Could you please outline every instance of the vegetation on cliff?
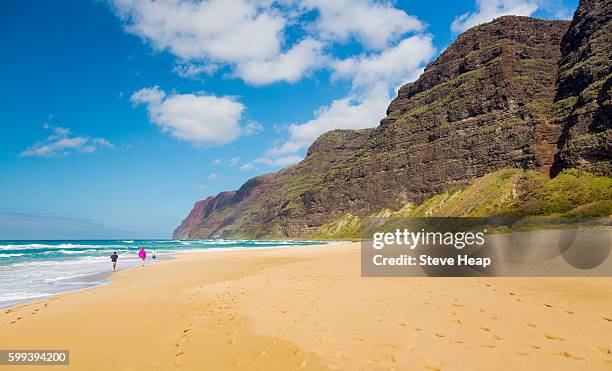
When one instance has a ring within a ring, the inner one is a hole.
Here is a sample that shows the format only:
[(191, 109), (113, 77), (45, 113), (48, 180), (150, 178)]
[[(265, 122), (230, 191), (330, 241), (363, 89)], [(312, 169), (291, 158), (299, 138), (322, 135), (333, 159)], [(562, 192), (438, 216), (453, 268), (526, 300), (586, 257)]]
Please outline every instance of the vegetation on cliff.
[[(537, 171), (508, 168), (483, 176), (472, 181), (467, 187), (448, 190), (427, 200), (418, 206), (407, 204), (397, 212), (384, 210), (366, 216), (370, 218), (385, 217), (455, 217), (515, 216), (524, 217), (530, 216), (562, 218), (589, 217), (608, 217), (612, 215), (612, 178), (594, 175), (581, 170), (573, 169), (566, 170), (551, 180)], [(350, 214), (346, 214), (338, 219), (324, 225), (309, 237), (326, 239), (331, 238), (360, 238), (362, 223), (365, 219)]]

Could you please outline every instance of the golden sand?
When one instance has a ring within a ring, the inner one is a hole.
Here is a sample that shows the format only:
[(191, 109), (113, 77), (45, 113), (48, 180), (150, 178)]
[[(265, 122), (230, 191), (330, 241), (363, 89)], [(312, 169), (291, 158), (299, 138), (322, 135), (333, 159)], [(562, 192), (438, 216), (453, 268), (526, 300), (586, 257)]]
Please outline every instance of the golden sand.
[[(114, 273), (110, 285), (60, 295), (2, 310), (0, 317), (0, 349), (70, 349), (71, 366), (54, 366), (50, 369), (113, 370), (318, 369), (477, 370), (524, 369), (585, 370), (612, 369), (612, 278), (361, 278), (358, 242), (326, 246), (194, 253), (152, 266)], [(41, 366), (17, 366), (18, 370), (40, 370)]]

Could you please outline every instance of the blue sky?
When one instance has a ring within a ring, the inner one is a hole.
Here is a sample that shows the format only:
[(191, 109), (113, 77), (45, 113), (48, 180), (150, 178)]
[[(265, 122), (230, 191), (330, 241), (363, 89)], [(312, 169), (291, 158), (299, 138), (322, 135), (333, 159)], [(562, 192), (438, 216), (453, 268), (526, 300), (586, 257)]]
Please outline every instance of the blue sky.
[[(352, 0), (261, 0), (159, 1), (134, 0), (10, 1), (0, 2), (1, 81), (0, 190), (1, 238), (26, 238), (41, 235), (37, 229), (41, 218), (71, 221), (54, 224), (54, 232), (41, 236), (51, 238), (87, 238), (82, 233), (95, 224), (100, 226), (95, 238), (168, 238), (196, 200), (238, 187), (250, 177), (276, 170), (302, 158), (308, 145), (322, 132), (336, 128), (359, 128), (376, 126), (398, 86), (417, 77), (425, 64), (437, 56), (462, 30), (504, 14), (530, 15), (550, 19), (571, 17), (578, 0), (382, 1)], [(86, 223), (87, 229), (74, 228), (75, 221)], [(36, 220), (29, 232), (24, 219)]]

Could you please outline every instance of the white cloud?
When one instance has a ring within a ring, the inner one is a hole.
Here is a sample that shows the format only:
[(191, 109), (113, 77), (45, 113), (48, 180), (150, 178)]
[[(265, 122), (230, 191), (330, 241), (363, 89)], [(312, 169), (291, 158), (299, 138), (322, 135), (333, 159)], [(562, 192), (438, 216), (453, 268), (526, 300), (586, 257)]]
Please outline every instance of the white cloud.
[(264, 127), (259, 123), (253, 120), (249, 120), (243, 128), (243, 134), (246, 135), (253, 135), (258, 134), (264, 130)]
[(248, 60), (237, 64), (235, 74), (246, 82), (253, 85), (263, 85), (273, 83), (278, 81), (295, 82), (299, 80), (302, 76), (321, 64), (325, 60), (322, 52), (323, 44), (320, 42), (308, 37), (298, 43), (285, 53), (278, 55), (273, 58), (264, 60)]
[(35, 143), (24, 150), (19, 155), (23, 157), (43, 157), (66, 156), (73, 152), (86, 153), (93, 153), (100, 147), (111, 148), (115, 147), (108, 140), (99, 137), (93, 138), (84, 135), (76, 136), (71, 136), (71, 131), (66, 128), (54, 126), (44, 123), (43, 128), (51, 130), (53, 134), (49, 136), (44, 140)]
[(197, 144), (208, 145), (222, 145), (233, 141), (243, 134), (243, 129), (239, 125), (245, 106), (231, 97), (218, 97), (210, 95), (182, 94), (167, 94), (156, 86), (151, 88), (144, 88), (134, 93), (130, 99), (135, 105), (146, 104), (150, 121), (161, 127), (162, 131), (182, 140), (187, 140)]
[(221, 163), (221, 159), (220, 158), (216, 158), (218, 159), (213, 160), (212, 164), (215, 165), (219, 165)]
[(353, 36), (368, 47), (379, 49), (385, 48), (390, 42), (399, 38), (406, 33), (422, 30), (425, 26), (415, 17), (409, 15), (402, 10), (395, 8), (390, 1), (360, 0), (303, 0), (300, 5), (309, 9), (317, 9), (319, 15), (314, 25), (315, 29), (321, 34), (323, 38), (338, 41), (346, 41)]
[(101, 147), (111, 148), (115, 147), (109, 141), (104, 138), (96, 137), (98, 138), (93, 138), (92, 141), (95, 145), (97, 145)]
[(199, 185), (195, 188), (198, 190), (203, 190), (207, 188), (206, 185)]
[(487, 22), (504, 15), (531, 16), (538, 8), (538, 0), (476, 0), (477, 11), (473, 12), (469, 12), (459, 16), (452, 22), (451, 29), (454, 32), (462, 32), (474, 26)]
[(254, 165), (251, 163), (247, 163), (243, 165), (239, 167), (239, 169), (246, 172), (250, 171), (254, 169)]
[(385, 50), (379, 54), (368, 56), (353, 57), (338, 61), (333, 62), (334, 78), (351, 78), (353, 89), (360, 91), (367, 90), (382, 83), (389, 85), (418, 77), (414, 75), (415, 71), (419, 71), (422, 64), (431, 58), (435, 52), (432, 42), (431, 35), (416, 35), (404, 39), (396, 46)]
[(219, 66), (215, 64), (211, 63), (203, 64), (205, 63), (177, 63), (173, 69), (175, 73), (181, 77), (195, 79), (199, 77), (203, 74), (210, 75), (214, 73), (218, 70)]
[(227, 62), (235, 62), (243, 60), (272, 58), (277, 55), (281, 46), (281, 34), (286, 22), (282, 15), (270, 7), (258, 7), (255, 2), (244, 0), (212, 0), (206, 1), (172, 0), (155, 1), (149, 0), (111, 0), (117, 13), (125, 22), (127, 31), (149, 41), (156, 50), (167, 50), (184, 60), (198, 60), (209, 59)]
[[(355, 39), (370, 49), (384, 49), (407, 33), (423, 30), (425, 26), (418, 19), (395, 7), (390, 0), (220, 0), (197, 1), (193, 0), (110, 0), (115, 12), (123, 21), (127, 32), (139, 36), (157, 50), (169, 51), (179, 59), (174, 71), (182, 77), (192, 78), (216, 72), (222, 64), (230, 65), (232, 72), (228, 75), (239, 78), (252, 85), (264, 85), (282, 81), (293, 83), (317, 68), (323, 67), (328, 60), (323, 51), (324, 47), (338, 42), (343, 43)], [(289, 41), (285, 34), (287, 27), (298, 25), (307, 35), (300, 41)], [(299, 16), (316, 9), (317, 15), (314, 20), (302, 20)]]
[(211, 173), (208, 177), (209, 181), (210, 180), (220, 179), (220, 176), (219, 175), (215, 173)]
[(229, 159), (227, 164), (229, 165), (227, 166), (233, 167), (237, 165), (240, 159), (239, 157), (235, 157), (230, 159)]

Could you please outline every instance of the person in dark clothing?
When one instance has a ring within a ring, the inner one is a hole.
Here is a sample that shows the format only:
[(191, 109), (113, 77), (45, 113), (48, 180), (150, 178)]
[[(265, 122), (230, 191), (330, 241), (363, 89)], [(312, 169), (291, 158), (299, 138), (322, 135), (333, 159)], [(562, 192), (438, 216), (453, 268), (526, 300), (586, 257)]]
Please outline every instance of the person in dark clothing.
[(113, 272), (114, 271), (116, 270), (116, 266), (117, 262), (119, 256), (118, 256), (116, 251), (110, 256), (113, 268)]

